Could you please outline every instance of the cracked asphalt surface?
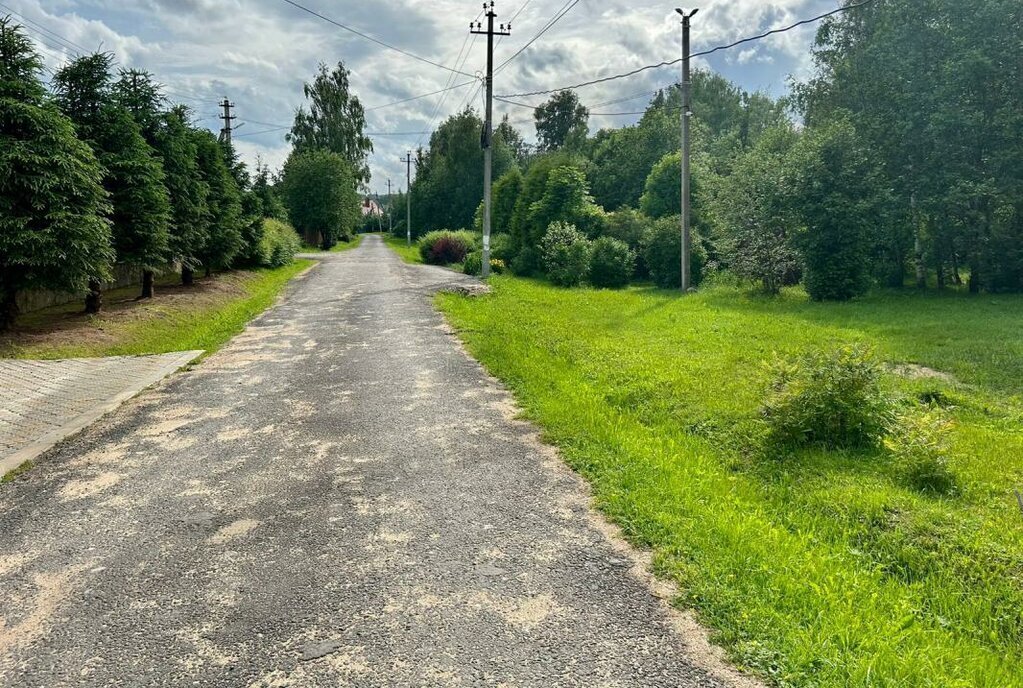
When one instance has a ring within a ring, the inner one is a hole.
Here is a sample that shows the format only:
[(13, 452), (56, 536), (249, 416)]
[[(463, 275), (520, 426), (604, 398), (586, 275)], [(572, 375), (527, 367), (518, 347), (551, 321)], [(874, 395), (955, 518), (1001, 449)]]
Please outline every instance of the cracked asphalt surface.
[(354, 251), (324, 256), (319, 266), (292, 285), (286, 298), (218, 353), (137, 397), (103, 420), (52, 450), (24, 477), (0, 489), (0, 686), (725, 686), (735, 678), (708, 658), (646, 582), (635, 561), (589, 511), (586, 487), (537, 441), (535, 428), (515, 419), (509, 395), (464, 353), (430, 303), (433, 290), (464, 278), (446, 270), (405, 265), (375, 236)]

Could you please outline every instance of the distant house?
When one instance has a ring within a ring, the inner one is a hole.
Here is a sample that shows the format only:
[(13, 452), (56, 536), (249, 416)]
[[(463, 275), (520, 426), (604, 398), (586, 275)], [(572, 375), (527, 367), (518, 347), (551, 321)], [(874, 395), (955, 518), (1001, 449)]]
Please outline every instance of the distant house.
[(365, 198), (362, 203), (362, 216), (371, 216), (382, 217), (383, 215), (383, 211), (375, 199)]

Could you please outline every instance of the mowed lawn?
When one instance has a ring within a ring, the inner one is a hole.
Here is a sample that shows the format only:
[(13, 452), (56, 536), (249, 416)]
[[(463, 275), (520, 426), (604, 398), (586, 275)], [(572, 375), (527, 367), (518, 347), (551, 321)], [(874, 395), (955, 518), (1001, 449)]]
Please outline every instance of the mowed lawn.
[(407, 243), (407, 240), (396, 237), (392, 235), (384, 234), (383, 236), (385, 244), (399, 255), (404, 262), (414, 264), (421, 264), (423, 261), (419, 251), (419, 245), (414, 242), (410, 247)]
[[(537, 422), (569, 463), (593, 484), (597, 504), (638, 545), (654, 549), (657, 572), (681, 584), (680, 605), (694, 608), (738, 665), (751, 668), (777, 686), (1023, 686), (1023, 516), (1012, 491), (1023, 486), (1023, 297), (885, 293), (847, 304), (815, 304), (795, 289), (774, 300), (719, 286), (686, 297), (642, 287), (620, 292), (560, 288), (508, 276), (493, 278), (494, 295), (475, 299), (440, 294), (439, 303), (477, 358), (513, 389), (527, 416)], [(946, 497), (922, 494), (905, 483), (883, 452), (808, 451), (779, 459), (762, 458), (752, 441), (771, 376), (766, 364), (774, 358), (850, 342), (870, 344), (879, 358), (897, 366), (886, 381), (908, 408), (925, 398), (944, 406), (952, 416), (958, 491)]]
[(181, 286), (176, 275), (166, 275), (158, 280), (155, 299), (135, 300), (139, 290), (136, 286), (104, 292), (104, 309), (98, 315), (85, 315), (80, 301), (25, 314), (19, 318), (12, 332), (0, 333), (0, 358), (54, 359), (59, 358), (155, 354), (187, 350), (204, 350), (208, 354), (218, 349), (243, 329), (250, 320), (271, 306), (290, 280), (314, 264), (312, 260), (298, 260), (280, 268), (237, 271), (216, 274), (209, 278), (198, 278), (192, 287)]

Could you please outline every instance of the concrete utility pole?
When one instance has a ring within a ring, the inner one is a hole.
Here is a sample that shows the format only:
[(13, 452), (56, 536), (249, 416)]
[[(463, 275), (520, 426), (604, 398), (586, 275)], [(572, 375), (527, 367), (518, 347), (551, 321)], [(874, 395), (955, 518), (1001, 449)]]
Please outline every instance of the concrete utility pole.
[(510, 35), (511, 25), (500, 24), (499, 30), (495, 31), (494, 22), (497, 15), (494, 9), (494, 1), (490, 0), (489, 5), (484, 1), (483, 7), (487, 18), (487, 26), (484, 31), (481, 22), (470, 23), (470, 34), (487, 35), (487, 70), (485, 79), (486, 95), (486, 110), (482, 145), (484, 152), (484, 202), (482, 276), (485, 280), (489, 276), (490, 268), (491, 204), (492, 173), (493, 95), (493, 65), (494, 35), (505, 36)]
[(225, 122), (221, 132), (221, 140), (230, 145), (232, 144), (232, 121), (237, 118), (230, 113), (234, 105), (225, 97), (223, 101), (219, 104), (223, 109), (223, 114), (217, 117)]
[(389, 233), (393, 233), (392, 214), (392, 202), (391, 181), (388, 177), (387, 181), (388, 191), (388, 202), (387, 211), (389, 223)]
[(406, 187), (407, 191), (406, 196), (407, 222), (407, 245), (411, 247), (411, 238), (412, 234), (411, 229), (411, 166), (413, 159), (410, 151), (408, 151), (406, 157), (401, 159), (401, 161), (406, 163), (407, 167), (407, 183)]
[(681, 288), (684, 294), (691, 287), (690, 260), (691, 246), (690, 141), (691, 94), (690, 47), (690, 19), (698, 12), (697, 8), (688, 14), (676, 7), (676, 12), (682, 16), (682, 75), (681, 92), (682, 96), (681, 171), (681, 196), (682, 203), (681, 238), (682, 242), (681, 261)]

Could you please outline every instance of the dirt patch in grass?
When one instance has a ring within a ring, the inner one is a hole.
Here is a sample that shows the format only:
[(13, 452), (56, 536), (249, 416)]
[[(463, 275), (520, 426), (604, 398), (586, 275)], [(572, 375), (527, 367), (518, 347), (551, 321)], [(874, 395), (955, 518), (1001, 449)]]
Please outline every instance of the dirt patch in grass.
[(926, 366), (910, 363), (903, 363), (890, 365), (891, 372), (895, 374), (911, 380), (926, 379), (936, 379), (945, 382), (952, 383), (956, 380), (952, 375)]
[(10, 333), (0, 334), (0, 356), (6, 356), (15, 349), (30, 348), (101, 347), (117, 343), (119, 325), (164, 318), (169, 312), (181, 310), (206, 310), (232, 298), (246, 295), (245, 284), (253, 278), (253, 273), (231, 272), (198, 279), (189, 287), (164, 281), (157, 285), (154, 299), (137, 299), (138, 287), (134, 286), (105, 292), (102, 313), (91, 315), (84, 312), (82, 303), (70, 303), (24, 314)]
[(197, 279), (192, 286), (181, 286), (176, 275), (167, 275), (158, 281), (154, 299), (137, 299), (138, 287), (129, 287), (105, 292), (102, 313), (90, 315), (84, 313), (82, 303), (72, 303), (24, 314), (9, 333), (0, 333), (0, 358), (56, 358), (152, 354), (191, 349), (215, 350), (243, 327), (247, 321), (271, 305), (287, 282), (314, 263), (302, 260), (280, 268), (227, 272)]

